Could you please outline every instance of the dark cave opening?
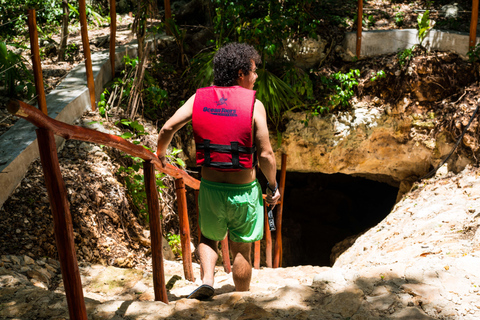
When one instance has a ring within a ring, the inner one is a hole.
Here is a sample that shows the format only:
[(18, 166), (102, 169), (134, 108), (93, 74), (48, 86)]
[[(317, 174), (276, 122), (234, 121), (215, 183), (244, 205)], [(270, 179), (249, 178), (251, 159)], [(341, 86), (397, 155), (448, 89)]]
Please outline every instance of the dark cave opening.
[(282, 224), (283, 256), (282, 267), (303, 265), (330, 266), (330, 255), (335, 244), (351, 236), (357, 235), (375, 226), (389, 214), (395, 203), (398, 192), (398, 188), (379, 182), (343, 174), (302, 173), (294, 172), (287, 172), (286, 178), (285, 195)]

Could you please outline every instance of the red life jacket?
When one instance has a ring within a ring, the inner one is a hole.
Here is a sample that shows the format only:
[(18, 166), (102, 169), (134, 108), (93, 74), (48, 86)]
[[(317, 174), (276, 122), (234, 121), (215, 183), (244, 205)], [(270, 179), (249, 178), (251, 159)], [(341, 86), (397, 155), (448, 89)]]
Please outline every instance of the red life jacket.
[(201, 166), (211, 167), (221, 171), (238, 171), (255, 167), (257, 162), (256, 149), (253, 140), (252, 127), (253, 111), (255, 100), (255, 91), (238, 86), (228, 87), (212, 87), (197, 89), (192, 112), (192, 123), (196, 147), (196, 165)]

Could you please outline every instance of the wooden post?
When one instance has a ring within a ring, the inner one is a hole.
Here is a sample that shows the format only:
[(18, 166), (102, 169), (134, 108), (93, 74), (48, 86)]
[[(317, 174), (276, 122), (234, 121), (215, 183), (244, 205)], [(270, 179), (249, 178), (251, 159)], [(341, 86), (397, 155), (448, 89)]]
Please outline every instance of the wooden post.
[(75, 250), (72, 220), (68, 204), (67, 193), (61, 173), (58, 158), (54, 136), (52, 131), (44, 129), (37, 129), (36, 131), (41, 161), (54, 222), (54, 229), (57, 249), (61, 266), (61, 269), (67, 302), (69, 310), (69, 316), (71, 320), (87, 320), (87, 316), (79, 270)]
[(171, 11), (170, 0), (164, 0), (165, 14), (165, 18), (166, 34), (168, 35), (172, 35), (171, 31), (170, 30), (169, 20), (172, 18)]
[(260, 243), (261, 245), (260, 240), (254, 243), (254, 268), (256, 269), (260, 269)]
[(153, 282), (155, 298), (155, 301), (161, 301), (168, 304), (168, 298), (165, 283), (165, 277), (163, 263), (163, 255), (162, 242), (163, 238), (157, 189), (156, 185), (155, 168), (151, 161), (144, 161), (143, 168), (144, 168), (145, 190), (146, 191), (148, 208), (151, 240), (151, 241), (153, 276)]
[[(270, 268), (272, 268), (272, 242), (271, 231), (269, 227), (268, 223), (266, 223), (265, 224), (265, 230), (266, 250), (266, 266)], [(267, 222), (268, 220), (267, 212), (267, 208), (268, 207), (264, 206), (265, 217), (265, 221)]]
[(85, 61), (87, 80), (87, 84), (89, 91), (92, 111), (96, 110), (95, 91), (94, 79), (93, 77), (92, 62), (89, 43), (88, 36), (88, 26), (86, 16), (86, 0), (79, 0), (79, 9), (82, 39), (83, 49)]
[(276, 226), (276, 234), (275, 249), (273, 265), (274, 269), (282, 266), (282, 256), (283, 252), (281, 231), (282, 227), (282, 219), (284, 194), (286, 175), (286, 167), (287, 155), (282, 153), (281, 171), (281, 175), (279, 184), (279, 188), (281, 196), (281, 200), (278, 205), (277, 203), (276, 222), (275, 220)]
[(363, 0), (358, 0), (357, 22), (357, 30), (356, 49), (356, 56), (358, 60), (360, 57), (361, 46), (362, 32), (363, 12)]
[(479, 0), (472, 0), (472, 12), (470, 29), (469, 44), (469, 50), (473, 49), (475, 47), (476, 43), (476, 31), (478, 20)]
[(198, 243), (200, 243), (201, 237), (201, 231), (199, 223), (199, 205), (198, 200), (199, 194), (199, 190), (195, 190), (194, 192), (195, 196), (196, 214), (197, 218), (197, 231)]
[(115, 76), (115, 52), (116, 44), (115, 46), (116, 34), (116, 0), (110, 0), (110, 16), (111, 20), (110, 27), (110, 43), (109, 47), (110, 51), (110, 60), (111, 68), (112, 80)]
[(186, 192), (185, 186), (183, 178), (175, 179), (175, 185), (177, 197), (178, 210), (180, 226), (181, 245), (182, 249), (183, 266), (184, 270), (185, 278), (190, 281), (194, 282), (191, 253), (190, 242), (190, 233), (189, 226), (187, 209)]
[(222, 263), (223, 263), (224, 270), (227, 274), (231, 273), (231, 266), (229, 253), (228, 236), (228, 232), (227, 235), (221, 242), (222, 257), (223, 259)]
[(35, 86), (37, 95), (38, 107), (44, 114), (48, 116), (46, 100), (44, 88), (42, 70), (39, 51), (38, 37), (36, 19), (36, 13), (35, 9), (28, 9), (28, 25), (29, 31), (31, 52)]

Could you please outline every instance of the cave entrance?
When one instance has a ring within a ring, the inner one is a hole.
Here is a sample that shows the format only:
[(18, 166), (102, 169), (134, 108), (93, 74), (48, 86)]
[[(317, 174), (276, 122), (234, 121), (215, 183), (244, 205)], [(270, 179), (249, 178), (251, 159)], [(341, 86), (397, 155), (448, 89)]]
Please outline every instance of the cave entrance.
[(282, 228), (283, 250), (283, 267), (303, 265), (330, 266), (330, 255), (334, 245), (350, 236), (357, 235), (375, 226), (389, 214), (395, 203), (399, 189), (388, 184), (343, 174), (301, 173), (288, 171), (286, 181)]

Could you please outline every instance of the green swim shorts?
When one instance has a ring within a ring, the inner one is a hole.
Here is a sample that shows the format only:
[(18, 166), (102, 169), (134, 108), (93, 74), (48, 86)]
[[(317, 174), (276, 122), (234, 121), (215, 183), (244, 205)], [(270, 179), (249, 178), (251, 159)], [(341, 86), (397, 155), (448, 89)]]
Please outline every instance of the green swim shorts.
[(216, 241), (220, 241), (224, 239), (229, 230), (231, 240), (235, 242), (242, 242), (246, 243), (253, 242), (260, 240), (263, 236), (264, 215), (262, 194), (260, 185), (257, 180), (247, 184), (232, 184), (212, 182), (202, 178), (199, 193), (199, 223), (202, 234), (207, 238)]

